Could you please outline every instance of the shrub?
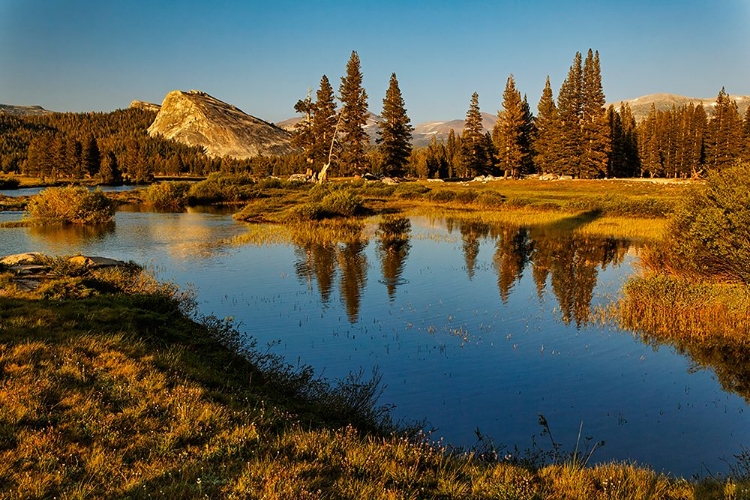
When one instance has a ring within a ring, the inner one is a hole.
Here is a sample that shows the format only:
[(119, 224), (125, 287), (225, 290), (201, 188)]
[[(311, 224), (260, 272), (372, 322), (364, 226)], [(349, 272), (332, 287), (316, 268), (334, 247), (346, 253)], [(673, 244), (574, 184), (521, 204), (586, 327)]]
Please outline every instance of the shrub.
[(293, 221), (299, 222), (316, 221), (325, 218), (325, 212), (319, 203), (313, 202), (295, 206), (289, 210), (289, 219)]
[(499, 206), (503, 204), (505, 200), (505, 196), (500, 193), (496, 191), (484, 191), (478, 194), (476, 199), (476, 203), (484, 207), (495, 207)]
[(262, 189), (276, 189), (284, 187), (284, 184), (281, 179), (269, 177), (258, 182), (258, 186)]
[(678, 273), (727, 281), (750, 283), (750, 228), (750, 163), (744, 163), (710, 174), (704, 189), (694, 189), (687, 197), (670, 224), (663, 257), (665, 265)]
[(396, 190), (396, 186), (383, 184), (382, 182), (371, 182), (366, 184), (361, 188), (359, 189), (359, 193), (366, 196), (383, 197), (388, 197), (394, 194)]
[(260, 196), (260, 192), (255, 183), (250, 176), (239, 174), (234, 175), (218, 174), (211, 174), (208, 179), (191, 185), (187, 195), (187, 202), (190, 206), (220, 202), (235, 202), (244, 201), (256, 198)]
[(456, 194), (453, 190), (449, 190), (438, 190), (430, 192), (428, 196), (427, 194), (429, 200), (435, 202), (450, 202), (456, 200)]
[(105, 196), (101, 190), (90, 191), (84, 187), (51, 187), (44, 190), (30, 200), (27, 206), (27, 211), (31, 217), (43, 223), (84, 224), (96, 224), (112, 222), (115, 212), (115, 204)]
[(182, 209), (185, 205), (187, 201), (188, 192), (191, 186), (188, 182), (161, 182), (163, 183), (153, 184), (146, 191), (145, 196), (146, 202), (153, 205), (158, 209), (170, 210), (173, 209)]
[(349, 190), (338, 190), (326, 195), (321, 201), (321, 206), (324, 211), (330, 215), (348, 217), (357, 215), (361, 213), (363, 209), (363, 203), (361, 198), (353, 193)]
[(0, 189), (18, 189), (20, 185), (20, 181), (18, 179), (10, 178), (0, 178)]
[(471, 203), (475, 201), (477, 197), (476, 191), (472, 190), (462, 190), (455, 193), (455, 200), (460, 203), (467, 204)]
[(421, 197), (422, 195), (431, 191), (429, 188), (421, 184), (415, 183), (402, 183), (397, 186), (394, 192), (396, 196), (405, 199), (412, 199)]

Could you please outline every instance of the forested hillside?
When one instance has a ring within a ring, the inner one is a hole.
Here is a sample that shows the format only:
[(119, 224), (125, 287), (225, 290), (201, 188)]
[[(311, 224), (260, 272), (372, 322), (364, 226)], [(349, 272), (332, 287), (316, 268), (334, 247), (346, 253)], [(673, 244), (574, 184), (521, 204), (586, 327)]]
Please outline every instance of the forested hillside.
[(153, 123), (156, 113), (141, 109), (131, 108), (107, 113), (50, 113), (38, 116), (14, 116), (0, 113), (0, 167), (4, 173), (16, 172), (52, 180), (92, 178), (103, 183), (132, 182), (148, 182), (156, 175), (202, 175), (221, 170), (229, 172), (246, 171), (265, 176), (275, 173), (287, 173), (295, 169), (289, 164), (297, 160), (293, 157), (285, 158), (259, 158), (241, 161), (228, 158), (213, 158), (206, 155), (202, 149), (186, 146), (174, 141), (148, 136), (147, 129)]

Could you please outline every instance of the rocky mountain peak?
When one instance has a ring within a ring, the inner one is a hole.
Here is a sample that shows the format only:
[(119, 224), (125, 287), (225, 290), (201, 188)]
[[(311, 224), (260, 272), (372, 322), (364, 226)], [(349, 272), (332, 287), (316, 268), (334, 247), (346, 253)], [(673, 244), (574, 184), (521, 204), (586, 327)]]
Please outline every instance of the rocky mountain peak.
[(134, 100), (130, 103), (129, 108), (134, 109), (140, 109), (145, 111), (156, 112), (158, 113), (161, 107), (159, 104), (151, 103), (138, 100)]
[(175, 90), (167, 94), (153, 123), (148, 130), (149, 136), (159, 135), (192, 146), (203, 147), (208, 155), (220, 157), (224, 156), (245, 159), (261, 155), (281, 155), (294, 152), (295, 148), (290, 143), (290, 133), (270, 123), (245, 113), (233, 105), (225, 103), (202, 91), (192, 90), (186, 92)]

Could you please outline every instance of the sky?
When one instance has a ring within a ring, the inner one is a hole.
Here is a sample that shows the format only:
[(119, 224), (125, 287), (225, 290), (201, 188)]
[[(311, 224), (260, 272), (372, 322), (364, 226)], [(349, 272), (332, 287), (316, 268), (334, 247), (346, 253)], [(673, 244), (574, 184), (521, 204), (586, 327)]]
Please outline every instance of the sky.
[(337, 91), (352, 50), (358, 53), (370, 110), (379, 114), (391, 73), (396, 73), (412, 124), (464, 118), (473, 92), (478, 92), (481, 110), (495, 114), (501, 107), (503, 90), (510, 74), (535, 111), (548, 74), (556, 97), (576, 53), (599, 50), (604, 91), (608, 103), (663, 91), (693, 97), (715, 97), (721, 88), (734, 95), (750, 95), (750, 0), (633, 0), (629, 1), (537, 0), (370, 0), (161, 1), (157, 0), (0, 0), (0, 104), (39, 105), (53, 111), (109, 111), (128, 107), (132, 100), (161, 103), (168, 91), (199, 89), (262, 119), (276, 122), (295, 116), (293, 105), (311, 90), (314, 96), (324, 73)]

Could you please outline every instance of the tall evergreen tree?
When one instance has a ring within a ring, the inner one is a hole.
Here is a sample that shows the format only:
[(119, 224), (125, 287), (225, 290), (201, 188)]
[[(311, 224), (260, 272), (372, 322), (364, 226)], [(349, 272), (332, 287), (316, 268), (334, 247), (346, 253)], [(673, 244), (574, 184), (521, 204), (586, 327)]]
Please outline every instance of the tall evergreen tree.
[(93, 177), (97, 175), (99, 171), (101, 162), (101, 156), (97, 141), (92, 133), (88, 138), (83, 148), (82, 158), (84, 173)]
[(382, 154), (385, 173), (390, 176), (402, 176), (411, 153), (412, 127), (405, 108), (405, 104), (400, 90), (396, 74), (392, 73), (383, 103), (382, 117), (384, 121), (379, 124), (379, 138), (380, 150)]
[(451, 127), (446, 143), (447, 178), (457, 177), (457, 173), (460, 169), (461, 157), (461, 151), (460, 136), (456, 135), (455, 131)]
[(67, 175), (79, 179), (83, 177), (82, 168), (82, 143), (73, 137), (69, 137), (66, 143), (66, 151), (65, 170)]
[[(326, 75), (322, 75), (319, 88), (316, 94), (316, 100), (312, 123), (313, 134), (315, 138), (314, 144), (313, 157), (314, 163), (321, 166), (325, 164), (329, 161), (329, 154), (331, 151), (333, 138), (336, 132), (337, 113), (334, 92)], [(334, 144), (334, 152), (336, 151)]]
[(598, 51), (594, 54), (590, 48), (583, 66), (581, 93), (581, 139), (580, 177), (591, 178), (601, 176), (606, 173), (610, 147), (609, 128), (605, 106), (606, 101), (602, 86), (599, 55)]
[(744, 150), (743, 159), (748, 162), (750, 162), (750, 106), (747, 107), (744, 117), (743, 128), (744, 146)]
[(736, 102), (730, 99), (723, 86), (717, 97), (713, 116), (708, 123), (706, 146), (706, 163), (709, 168), (721, 169), (732, 164), (740, 157), (742, 132), (742, 122)]
[(293, 145), (297, 146), (303, 150), (308, 164), (313, 164), (313, 153), (316, 141), (313, 130), (313, 117), (315, 110), (315, 105), (312, 101), (310, 89), (308, 93), (305, 99), (298, 100), (294, 107), (294, 111), (302, 115), (302, 119), (295, 124), (291, 141)]
[(340, 175), (363, 174), (367, 168), (365, 151), (369, 143), (369, 138), (364, 128), (367, 122), (368, 115), (367, 94), (362, 85), (362, 76), (359, 57), (356, 51), (352, 51), (347, 67), (346, 76), (341, 78), (340, 93), (342, 104), (342, 115), (340, 128), (342, 149), (340, 161)]
[(536, 132), (535, 139), (533, 143), (534, 161), (537, 170), (542, 173), (561, 173), (558, 169), (558, 162), (560, 149), (557, 143), (559, 138), (559, 122), (558, 111), (554, 99), (548, 75), (546, 81), (538, 107), (538, 115), (535, 121)]
[(611, 104), (607, 111), (607, 116), (610, 128), (610, 148), (607, 172), (607, 177), (631, 177), (639, 174), (640, 170), (638, 154), (636, 124), (632, 111), (627, 103), (623, 103), (619, 109), (615, 109)]
[(533, 149), (533, 145), (536, 135), (536, 129), (535, 118), (531, 110), (526, 94), (524, 94), (522, 105), (524, 126), (521, 145), (522, 153), (522, 157), (521, 174), (526, 175), (534, 172)]
[(111, 150), (103, 156), (99, 173), (100, 182), (105, 185), (116, 185), (121, 184), (122, 178), (115, 154)]
[(502, 110), (498, 112), (498, 119), (492, 131), (493, 142), (497, 153), (498, 166), (505, 173), (505, 177), (517, 178), (522, 173), (525, 151), (526, 137), (525, 139), (526, 129), (525, 114), (520, 92), (516, 89), (514, 77), (511, 73), (506, 82), (506, 86), (503, 95)]
[(470, 107), (466, 115), (465, 125), (461, 138), (461, 169), (458, 176), (465, 177), (472, 177), (489, 172), (491, 160), (488, 154), (482, 121), (478, 98), (478, 93), (474, 92), (471, 98)]
[(583, 111), (582, 93), (583, 77), (581, 52), (576, 52), (575, 58), (563, 83), (558, 94), (559, 137), (555, 143), (557, 147), (556, 155), (558, 159), (559, 173), (568, 175), (581, 176), (581, 165), (580, 161), (583, 153), (582, 146), (581, 130)]

